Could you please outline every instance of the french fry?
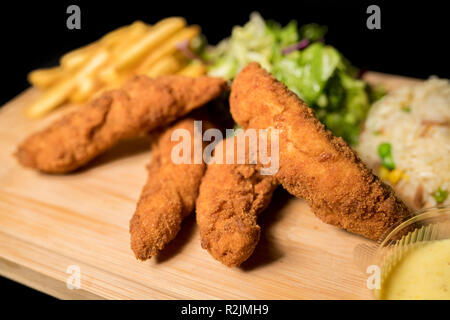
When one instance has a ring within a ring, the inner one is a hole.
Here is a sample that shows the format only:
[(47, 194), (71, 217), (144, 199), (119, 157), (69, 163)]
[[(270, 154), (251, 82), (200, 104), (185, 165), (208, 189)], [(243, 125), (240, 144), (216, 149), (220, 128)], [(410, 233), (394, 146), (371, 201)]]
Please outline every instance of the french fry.
[(194, 62), (189, 64), (178, 72), (177, 74), (180, 75), (191, 77), (197, 77), (206, 74), (207, 70), (206, 66), (203, 64), (198, 62)]
[(108, 47), (111, 47), (116, 45), (125, 39), (129, 36), (137, 29), (143, 29), (147, 28), (147, 26), (144, 22), (140, 21), (135, 21), (130, 25), (124, 26), (116, 29), (110, 32), (103, 36), (100, 40), (100, 42)]
[(177, 17), (173, 17), (162, 20), (152, 27), (150, 29), (144, 36), (126, 50), (124, 51), (122, 55), (118, 56), (115, 66), (119, 72), (137, 63), (143, 56), (156, 47), (178, 30), (182, 29), (186, 25), (186, 21), (182, 18)]
[(72, 69), (81, 65), (86, 62), (86, 61), (95, 49), (100, 49), (106, 47), (111, 47), (117, 44), (123, 38), (132, 33), (137, 29), (141, 29), (146, 26), (143, 22), (139, 21), (133, 22), (133, 24), (116, 29), (110, 32), (104, 36), (99, 40), (82, 47), (69, 52), (65, 54), (61, 57), (60, 62), (61, 66), (66, 69)]
[(110, 63), (100, 72), (99, 77), (101, 81), (107, 84), (113, 83), (117, 83), (119, 78), (121, 76), (117, 70), (116, 65), (117, 57), (121, 56), (124, 52), (143, 36), (150, 29), (147, 25), (139, 21), (132, 24), (126, 34), (121, 36), (121, 38), (117, 44), (112, 50), (112, 57)]
[(107, 84), (116, 82), (117, 80), (120, 76), (119, 74), (113, 66), (109, 65), (110, 66), (106, 66), (106, 68), (101, 71), (100, 72), (99, 77), (101, 80), (103, 82)]
[(90, 61), (74, 74), (69, 74), (63, 79), (43, 93), (43, 95), (31, 104), (26, 111), (27, 117), (36, 118), (41, 116), (57, 107), (68, 99), (69, 95), (73, 92), (77, 85), (87, 77), (92, 74), (106, 62), (109, 57), (109, 53), (105, 50), (99, 50), (88, 60)]
[(145, 72), (142, 74), (144, 74), (152, 78), (154, 78), (165, 75), (172, 74), (173, 74), (180, 70), (183, 66), (183, 62), (176, 58), (175, 56), (171, 55), (172, 56), (167, 56), (160, 59)]
[(122, 55), (125, 50), (126, 50), (138, 40), (147, 32), (152, 28), (144, 23), (138, 21), (130, 25), (126, 33), (121, 35), (115, 36), (117, 37), (115, 45), (112, 49), (112, 52), (115, 57)]
[(45, 114), (59, 105), (64, 102), (72, 91), (75, 85), (74, 81), (69, 78), (60, 82), (43, 93), (43, 95), (35, 101), (28, 107), (26, 111), (26, 115), (31, 118), (36, 118), (41, 116)]
[(33, 118), (38, 117), (54, 109), (66, 101), (77, 103), (84, 102), (94, 97), (100, 92), (119, 87), (134, 74), (145, 74), (151, 77), (178, 73), (193, 77), (206, 73), (206, 68), (200, 63), (194, 63), (186, 66), (187, 59), (178, 54), (176, 46), (180, 42), (194, 39), (200, 32), (200, 28), (194, 25), (186, 27), (186, 21), (179, 17), (172, 17), (158, 21), (153, 27), (141, 21), (136, 21), (129, 25), (115, 29), (96, 41), (67, 53), (61, 57), (59, 67), (35, 70), (28, 74), (28, 81), (33, 85), (44, 90), (43, 94), (26, 110), (28, 116)]
[(176, 46), (179, 42), (192, 39), (198, 35), (201, 31), (199, 26), (190, 26), (179, 31), (173, 35), (159, 47), (152, 51), (147, 57), (139, 66), (136, 71), (137, 73), (141, 73), (145, 70), (148, 70), (152, 64), (153, 64), (159, 59), (165, 56), (171, 55), (175, 53), (177, 49)]
[(95, 76), (89, 76), (79, 82), (74, 91), (70, 94), (69, 101), (72, 103), (82, 103), (87, 101), (100, 87), (100, 83), (93, 77)]
[(116, 77), (113, 81), (109, 82), (102, 86), (100, 86), (99, 90), (96, 90), (90, 98), (94, 98), (107, 91), (119, 88), (122, 85), (129, 79), (131, 78), (132, 74), (130, 73), (126, 73)]
[(75, 68), (80, 66), (84, 63), (86, 62), (86, 61), (92, 53), (94, 49), (99, 48), (99, 46), (98, 42), (93, 42), (95, 43), (92, 43), (82, 47), (69, 52), (63, 55), (60, 60), (60, 65), (65, 69), (75, 69)]
[(28, 81), (33, 85), (41, 89), (47, 88), (51, 85), (59, 80), (64, 76), (64, 72), (62, 68), (58, 67), (51, 67), (53, 68), (42, 69), (38, 69), (33, 71), (28, 74)]

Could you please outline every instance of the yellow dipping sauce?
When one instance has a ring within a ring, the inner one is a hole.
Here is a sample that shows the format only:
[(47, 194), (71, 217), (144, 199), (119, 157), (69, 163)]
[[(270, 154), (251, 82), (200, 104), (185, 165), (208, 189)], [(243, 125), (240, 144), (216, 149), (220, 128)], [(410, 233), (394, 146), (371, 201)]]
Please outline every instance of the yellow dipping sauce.
[(380, 299), (393, 300), (400, 300), (429, 299), (450, 300), (450, 239), (429, 242), (412, 249), (406, 253), (390, 273), (382, 285), (380, 292)]

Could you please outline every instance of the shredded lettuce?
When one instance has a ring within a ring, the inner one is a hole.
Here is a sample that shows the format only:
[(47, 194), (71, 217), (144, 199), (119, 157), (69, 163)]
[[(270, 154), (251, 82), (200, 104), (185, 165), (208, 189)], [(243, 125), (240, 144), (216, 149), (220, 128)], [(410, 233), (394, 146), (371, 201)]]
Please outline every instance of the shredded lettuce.
[(250, 20), (244, 27), (236, 26), (233, 28), (231, 37), (222, 41), (215, 47), (208, 51), (207, 60), (215, 62), (208, 69), (208, 74), (214, 76), (221, 77), (227, 80), (231, 79), (246, 65), (250, 62), (255, 61), (261, 64), (261, 66), (271, 72), (271, 64), (272, 48), (276, 41), (272, 33), (267, 32), (266, 23), (258, 13), (251, 13)]
[[(238, 26), (233, 28), (231, 37), (224, 40), (214, 47), (210, 47), (205, 56), (210, 63), (209, 75), (221, 77), (231, 81), (250, 61), (255, 61), (285, 84), (311, 107), (315, 110), (317, 117), (335, 134), (342, 137), (348, 142), (353, 145), (357, 143), (361, 127), (374, 97), (373, 92), (364, 82), (356, 77), (357, 71), (333, 46), (323, 44), (323, 39), (327, 31), (326, 27), (315, 24), (304, 25), (299, 29), (296, 21), (292, 21), (283, 27), (274, 21), (266, 21), (257, 13), (252, 13), (249, 22), (242, 27)], [(286, 50), (289, 46), (294, 49)]]
[(318, 43), (314, 43), (302, 51), (295, 51), (285, 56), (279, 56), (273, 62), (273, 74), (310, 105), (317, 101), (329, 79), (334, 73), (340, 61), (340, 55), (334, 48)]
[(324, 38), (325, 34), (327, 33), (328, 29), (326, 26), (321, 26), (317, 24), (313, 23), (312, 24), (308, 24), (301, 27), (300, 32), (300, 37), (309, 39), (311, 41), (318, 41)]

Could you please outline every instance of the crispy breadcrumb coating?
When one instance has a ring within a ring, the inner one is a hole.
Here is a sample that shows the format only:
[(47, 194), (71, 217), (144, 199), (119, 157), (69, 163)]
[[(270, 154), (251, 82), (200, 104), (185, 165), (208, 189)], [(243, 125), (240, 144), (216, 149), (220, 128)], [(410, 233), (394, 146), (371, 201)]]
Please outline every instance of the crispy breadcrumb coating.
[(201, 106), (220, 95), (226, 88), (226, 82), (220, 79), (204, 76), (197, 78), (192, 78), (180, 76), (166, 76), (155, 79), (151, 79), (145, 76), (137, 76), (128, 82), (120, 89), (107, 92), (78, 110), (58, 120), (45, 129), (28, 137), (18, 148), (16, 155), (22, 165), (41, 171), (51, 173), (64, 173), (72, 171), (82, 166), (123, 139), (132, 137), (165, 126), (194, 109)]
[[(200, 190), (196, 205), (196, 216), (200, 231), (202, 247), (207, 250), (213, 257), (229, 267), (238, 266), (250, 257), (259, 241), (260, 233), (260, 227), (257, 223), (257, 217), (267, 206), (270, 202), (272, 195), (278, 184), (274, 176), (260, 174), (261, 165), (248, 164), (248, 150), (247, 150), (246, 164), (223, 164), (209, 164), (200, 186)], [(216, 150), (223, 147), (225, 143), (216, 145)], [(235, 136), (227, 139), (236, 139)]]
[[(194, 155), (193, 151), (194, 145), (193, 139), (194, 135), (194, 118), (186, 118), (165, 130), (153, 145), (151, 162), (148, 166), (148, 179), (144, 186), (134, 214), (130, 222), (131, 247), (137, 259), (144, 260), (151, 258), (164, 248), (166, 244), (173, 240), (179, 231), (184, 218), (193, 212), (199, 186), (206, 167), (203, 161), (199, 164), (194, 164), (193, 159)], [(172, 131), (183, 128), (189, 132), (191, 139), (191, 150), (192, 164), (175, 164), (171, 158), (172, 148), (180, 142), (171, 140)], [(203, 120), (203, 128), (207, 129), (209, 124)]]
[(325, 222), (375, 240), (381, 236), (393, 225), (410, 216), (410, 211), (403, 202), (396, 197), (392, 189), (380, 181), (361, 161), (354, 152), (341, 138), (337, 138), (318, 121), (312, 110), (284, 85), (255, 63), (249, 63), (234, 80), (230, 97), (230, 106), (232, 115), (236, 122), (245, 128), (276, 128), (280, 130), (279, 147), (280, 168), (276, 176), (285, 189), (295, 196), (303, 198), (308, 202), (315, 214)]

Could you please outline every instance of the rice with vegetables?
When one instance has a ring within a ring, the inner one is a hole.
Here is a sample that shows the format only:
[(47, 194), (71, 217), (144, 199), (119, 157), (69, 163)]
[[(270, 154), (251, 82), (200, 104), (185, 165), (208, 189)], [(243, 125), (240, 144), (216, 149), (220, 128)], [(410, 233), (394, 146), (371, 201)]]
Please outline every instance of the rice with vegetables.
[(360, 156), (378, 175), (392, 185), (400, 196), (413, 208), (429, 207), (441, 204), (450, 205), (450, 199), (448, 195), (450, 189), (450, 85), (449, 80), (433, 78), (415, 86), (404, 87), (386, 96), (372, 107), (366, 120), (364, 129), (360, 137), (360, 143), (357, 149)]

